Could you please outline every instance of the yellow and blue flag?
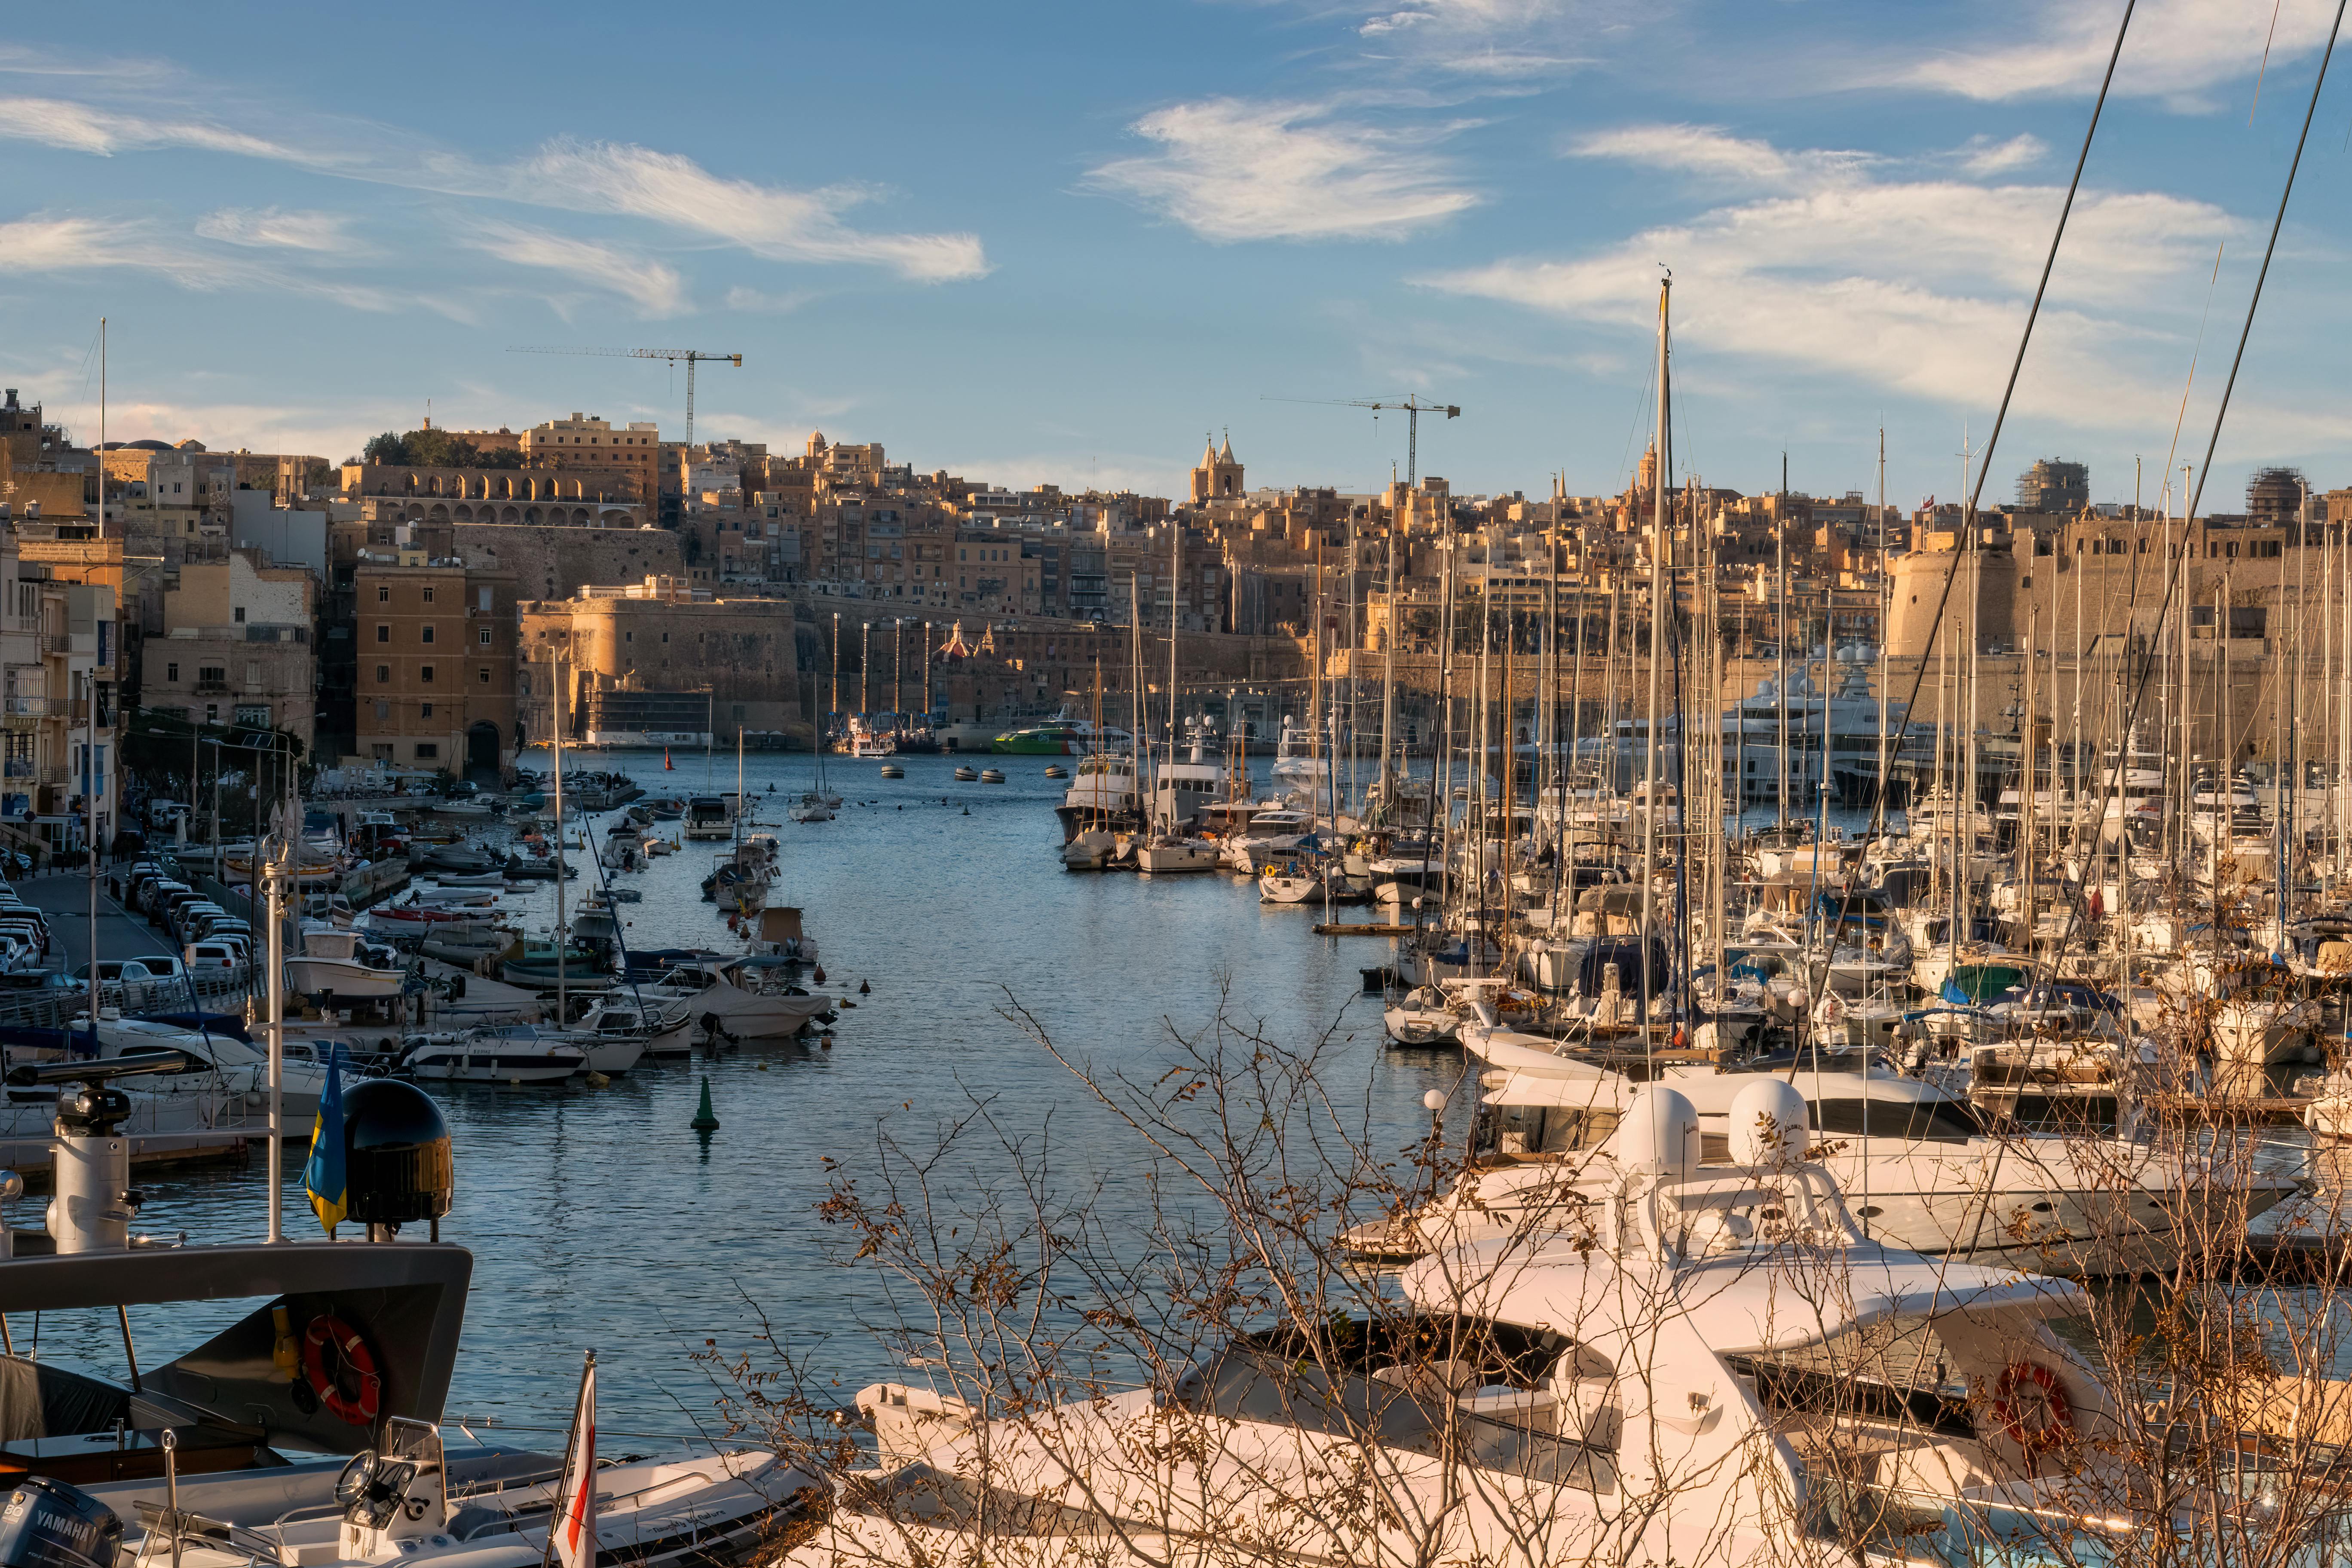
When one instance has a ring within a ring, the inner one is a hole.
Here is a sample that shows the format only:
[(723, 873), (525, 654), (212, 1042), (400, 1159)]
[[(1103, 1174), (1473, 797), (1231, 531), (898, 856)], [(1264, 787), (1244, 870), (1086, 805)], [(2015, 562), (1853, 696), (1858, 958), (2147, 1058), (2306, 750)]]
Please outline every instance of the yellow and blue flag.
[(314, 1124), (313, 1137), (304, 1173), (304, 1184), (314, 1211), (331, 1237), (346, 1215), (348, 1204), (344, 1126), (341, 1089), (342, 1069), (341, 1044), (332, 1043), (327, 1074)]

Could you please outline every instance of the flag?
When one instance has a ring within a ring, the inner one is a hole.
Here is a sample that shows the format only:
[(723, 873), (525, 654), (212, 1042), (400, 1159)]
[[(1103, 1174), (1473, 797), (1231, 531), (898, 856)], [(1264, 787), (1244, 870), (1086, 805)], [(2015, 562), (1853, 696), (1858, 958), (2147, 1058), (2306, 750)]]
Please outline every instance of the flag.
[(595, 1568), (595, 1363), (593, 1351), (588, 1352), (573, 1420), (569, 1459), (553, 1516), (551, 1547), (554, 1561), (564, 1568)]
[(345, 1163), (345, 1136), (341, 1090), (341, 1048), (338, 1042), (331, 1044), (327, 1076), (314, 1122), (313, 1137), (302, 1180), (312, 1207), (331, 1237), (347, 1212), (348, 1199)]

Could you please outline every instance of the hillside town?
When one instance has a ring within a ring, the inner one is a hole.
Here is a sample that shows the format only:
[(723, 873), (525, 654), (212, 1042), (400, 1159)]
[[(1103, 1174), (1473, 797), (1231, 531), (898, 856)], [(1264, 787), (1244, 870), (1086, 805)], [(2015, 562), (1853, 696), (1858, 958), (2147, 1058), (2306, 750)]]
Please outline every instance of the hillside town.
[[(1316, 679), (1393, 678), (1412, 745), (1435, 685), (1442, 582), (1507, 609), (1526, 637), (1545, 616), (1599, 655), (1618, 626), (1633, 651), (1656, 527), (1653, 454), (1617, 495), (1461, 493), (1434, 475), (1361, 494), (1322, 486), (1253, 489), (1229, 433), (1205, 442), (1183, 496), (997, 487), (812, 433), (797, 454), (723, 437), (690, 445), (577, 411), (523, 428), (387, 432), (352, 461), (148, 440), (85, 445), (16, 388), (0, 404), (0, 651), (7, 704), (0, 837), (37, 858), (71, 852), (121, 823), (121, 754), (194, 755), (201, 778), (211, 743), (281, 755), (296, 765), (499, 780), (562, 713), (569, 739), (591, 746), (733, 743), (783, 750), (824, 743), (853, 715), (897, 729), (1055, 712), (1153, 684), (1171, 626), (1181, 635), (1181, 682), (1217, 722), (1268, 743)], [(2191, 530), (2156, 506), (2094, 502), (2085, 467), (2051, 458), (2020, 475), (2012, 498), (1967, 518), (1951, 499), (1899, 509), (1865, 496), (1682, 485), (1667, 499), (1672, 566), (1704, 564), (1733, 677), (1771, 670), (1785, 603), (1801, 656), (1846, 645), (1884, 646), (1891, 672), (1930, 650), (1932, 608), (1956, 552), (1974, 563), (1976, 654), (2014, 665), (2031, 613), (2043, 652), (2079, 670), (2154, 624), (2160, 579), (2133, 576), (2188, 544), (2191, 634), (2210, 657), (2222, 634), (2252, 756), (2266, 749), (2270, 617), (2289, 596), (2321, 593), (2352, 506), (2352, 488), (2316, 490), (2293, 469), (2254, 473), (2241, 512), (2200, 515)], [(81, 789), (95, 755), (95, 818)]]

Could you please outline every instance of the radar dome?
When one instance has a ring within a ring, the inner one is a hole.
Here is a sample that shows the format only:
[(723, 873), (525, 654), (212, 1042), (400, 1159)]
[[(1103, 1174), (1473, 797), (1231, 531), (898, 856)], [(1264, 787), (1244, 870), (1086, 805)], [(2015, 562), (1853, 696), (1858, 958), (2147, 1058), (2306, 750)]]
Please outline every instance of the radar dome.
[(348, 1220), (352, 1223), (393, 1226), (440, 1218), (448, 1213), (454, 1201), (454, 1163), (450, 1134), (445, 1116), (436, 1102), (414, 1084), (394, 1079), (374, 1079), (351, 1085), (343, 1093)]
[(1808, 1141), (1808, 1106), (1800, 1090), (1783, 1079), (1767, 1076), (1745, 1087), (1733, 1098), (1729, 1111), (1730, 1159), (1738, 1165), (1768, 1165), (1801, 1161)]
[(1666, 1180), (1684, 1181), (1694, 1177), (1701, 1162), (1702, 1144), (1697, 1115), (1690, 1100), (1679, 1092), (1655, 1084), (1641, 1087), (1623, 1116), (1615, 1138), (1618, 1163), (1622, 1167), (1654, 1172)]

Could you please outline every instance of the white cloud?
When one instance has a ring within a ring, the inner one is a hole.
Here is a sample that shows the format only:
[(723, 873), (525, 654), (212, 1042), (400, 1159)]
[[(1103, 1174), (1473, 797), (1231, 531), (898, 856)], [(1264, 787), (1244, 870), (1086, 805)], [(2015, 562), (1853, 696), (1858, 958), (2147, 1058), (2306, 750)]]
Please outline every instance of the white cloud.
[(287, 212), (274, 207), (266, 209), (221, 208), (206, 215), (194, 225), (198, 236), (254, 248), (278, 247), (303, 251), (349, 253), (353, 247), (346, 233), (347, 218), (337, 215), (315, 212)]
[(1572, 141), (1567, 150), (1571, 155), (1622, 161), (1716, 178), (1748, 186), (1809, 187), (1860, 178), (1877, 159), (1860, 152), (1785, 151), (1763, 141), (1736, 137), (1716, 128), (1685, 124), (1645, 124), (1590, 134)]
[(867, 191), (845, 186), (802, 192), (715, 176), (685, 157), (632, 145), (556, 139), (520, 163), (498, 170), (488, 193), (548, 206), (637, 216), (739, 246), (774, 260), (875, 263), (922, 282), (977, 278), (988, 269), (981, 242), (970, 234), (892, 235), (860, 232), (841, 223), (840, 212), (872, 198)]
[(782, 294), (773, 294), (752, 288), (738, 285), (729, 289), (722, 300), (728, 309), (751, 313), (788, 314), (819, 297), (814, 290), (795, 290)]
[(303, 273), (236, 254), (191, 247), (182, 236), (150, 219), (102, 220), (89, 216), (37, 215), (0, 226), (0, 273), (83, 272), (95, 269), (118, 268), (149, 273), (196, 292), (233, 287), (278, 290), (331, 300), (354, 309), (381, 312), (420, 302), (447, 311), (439, 302)]
[[(2053, 187), (1872, 178), (1834, 156), (1688, 136), (1629, 134), (1587, 144), (1588, 154), (1611, 146), (1645, 163), (1708, 168), (1746, 167), (1765, 193), (1573, 259), (1511, 258), (1421, 280), (1445, 292), (1502, 300), (1570, 320), (1645, 331), (1654, 317), (1657, 261), (1674, 268), (1676, 334), (1686, 347), (1844, 377), (1937, 402), (1980, 405), (1997, 395), (2063, 192)], [(2096, 426), (2168, 421), (2180, 366), (2147, 352), (2172, 341), (2150, 325), (2167, 284), (2201, 283), (2216, 241), (2238, 226), (2221, 208), (2159, 194), (2087, 191), (2079, 197), (2018, 402), (2019, 410)], [(1807, 181), (1806, 171), (1837, 169), (1839, 178)]]
[[(2105, 68), (2122, 13), (2111, 0), (2056, 0), (2046, 4), (1963, 8), (1985, 25), (1985, 38), (1942, 48), (1906, 45), (1904, 58), (1867, 68), (1873, 86), (1894, 80), (1984, 100), (2095, 90)], [(2203, 95), (2213, 86), (2256, 73), (2268, 38), (2271, 68), (2323, 46), (2336, 8), (2326, 0), (2277, 0), (2275, 37), (2271, 36), (2273, 7), (2250, 0), (2141, 0), (2134, 15), (2113, 89), (2120, 95), (2164, 98), (2184, 108), (2210, 107)]]
[(687, 308), (686, 289), (678, 272), (668, 265), (609, 246), (519, 225), (482, 224), (467, 241), (478, 249), (518, 266), (554, 271), (635, 301), (645, 317), (676, 315)]
[(98, 154), (184, 147), (306, 163), (316, 162), (288, 146), (202, 120), (161, 119), (120, 112), (72, 100), (20, 96), (0, 99), (0, 137)]
[(1959, 163), (1968, 173), (1981, 177), (2005, 173), (2040, 162), (2048, 153), (2047, 145), (2039, 138), (2029, 133), (2022, 133), (2001, 142), (1981, 135), (1973, 138), (1957, 153)]
[(440, 149), (415, 150), (403, 135), (379, 127), (335, 127), (297, 140), (262, 138), (195, 117), (155, 118), (54, 98), (0, 97), (0, 136), (100, 155), (177, 147), (254, 157), (373, 183), (565, 211), (625, 216), (658, 224), (779, 261), (878, 265), (913, 280), (930, 282), (978, 277), (988, 269), (979, 238), (965, 233), (873, 233), (851, 227), (841, 215), (875, 198), (868, 189), (843, 186), (801, 191), (712, 174), (687, 157), (639, 146), (556, 137), (519, 161), (493, 164)]
[(1431, 145), (1460, 126), (1403, 132), (1329, 119), (1329, 105), (1220, 98), (1169, 107), (1145, 117), (1131, 128), (1162, 150), (1148, 155), (1103, 163), (1087, 175), (1087, 187), (1130, 199), (1177, 221), (1209, 240), (1394, 238), (1436, 224), (1480, 202)]

